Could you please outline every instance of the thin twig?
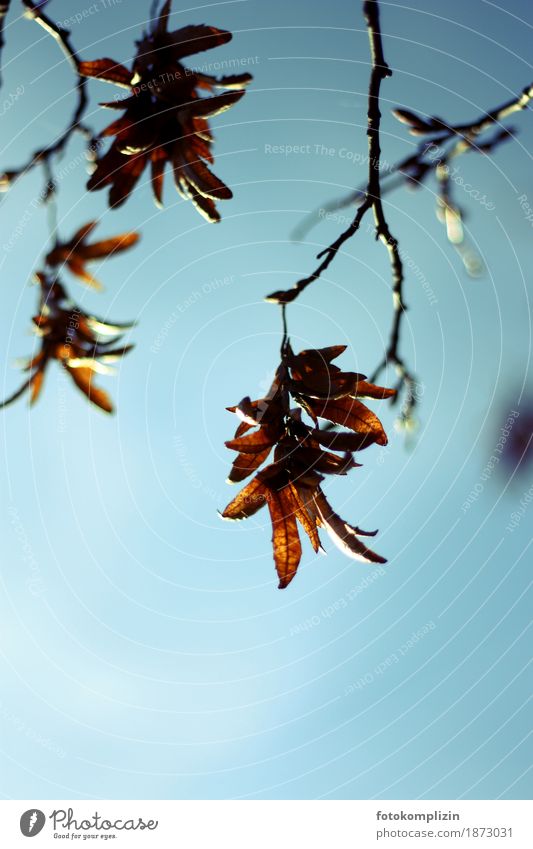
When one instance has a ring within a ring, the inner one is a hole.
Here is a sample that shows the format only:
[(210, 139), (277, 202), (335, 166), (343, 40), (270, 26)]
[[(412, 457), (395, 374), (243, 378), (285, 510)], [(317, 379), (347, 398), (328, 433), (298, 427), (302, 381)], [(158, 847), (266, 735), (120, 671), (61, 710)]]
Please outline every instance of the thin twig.
[(403, 297), (404, 272), (398, 241), (391, 233), (383, 208), (381, 190), (380, 164), (381, 160), (380, 135), (380, 123), (381, 117), (379, 102), (381, 81), (392, 73), (384, 57), (379, 15), (378, 0), (367, 0), (363, 7), (370, 39), (372, 59), (372, 70), (369, 91), (368, 123), (369, 153), (369, 179), (366, 195), (371, 198), (375, 223), (376, 235), (385, 245), (389, 254), (393, 284), (392, 293), (394, 313), (389, 345), (382, 362), (374, 374), (373, 379), (390, 363), (394, 364), (399, 375), (401, 384), (406, 387), (408, 409), (405, 414), (410, 415), (414, 400), (414, 392), (410, 391), (416, 384), (415, 378), (410, 374), (399, 354), (399, 348), (401, 324), (406, 308)]
[(404, 275), (397, 240), (391, 233), (384, 213), (381, 196), (380, 163), (381, 155), (379, 131), (381, 115), (379, 107), (380, 88), (382, 80), (391, 75), (391, 71), (384, 59), (380, 26), (378, 0), (367, 0), (363, 7), (370, 39), (372, 55), (372, 69), (369, 92), (368, 127), (367, 133), (369, 138), (369, 178), (367, 194), (371, 199), (377, 237), (385, 244), (389, 253), (393, 282), (393, 298), (398, 310), (404, 310), (402, 290)]
[[(10, 5), (11, 0), (4, 0), (4, 2), (0, 2), (0, 60), (1, 58), (2, 51), (5, 44), (4, 31), (5, 19), (8, 13)], [(0, 86), (2, 82), (1, 74), (0, 77)], [(1, 61), (0, 63), (0, 70), (1, 68)]]
[(355, 234), (359, 228), (362, 219), (364, 215), (372, 206), (371, 199), (366, 195), (363, 203), (360, 205), (352, 222), (329, 247), (325, 249), (317, 255), (318, 259), (325, 257), (312, 274), (307, 277), (300, 280), (290, 290), (281, 290), (273, 293), (267, 296), (266, 300), (273, 303), (287, 304), (296, 299), (307, 286), (320, 277), (328, 267), (343, 244)]
[(28, 0), (21, 0), (26, 10), (26, 15), (40, 25), (59, 45), (77, 78), (76, 82), (77, 102), (71, 119), (66, 128), (54, 142), (33, 152), (25, 164), (16, 169), (7, 170), (0, 179), (0, 189), (6, 190), (19, 178), (25, 175), (35, 167), (43, 162), (48, 163), (54, 156), (62, 153), (73, 134), (78, 132), (88, 139), (92, 139), (92, 133), (89, 127), (84, 124), (82, 120), (88, 105), (87, 88), (87, 80), (79, 74), (80, 59), (70, 40), (70, 32), (54, 22), (42, 11), (38, 4)]
[(282, 328), (283, 331), (281, 347), (281, 359), (284, 360), (287, 350), (289, 342), (288, 327), (286, 311), (286, 304), (281, 304)]
[(52, 167), (48, 158), (42, 160), (43, 169), (45, 177), (45, 186), (42, 198), (44, 204), (46, 205), (48, 226), (51, 243), (57, 243), (58, 237), (58, 211), (56, 185)]
[[(376, 378), (388, 364), (393, 364), (399, 376), (399, 388), (406, 388), (406, 397), (401, 417), (408, 419), (416, 402), (416, 379), (408, 370), (399, 353), (401, 322), (406, 309), (403, 297), (404, 272), (398, 241), (392, 234), (383, 209), (380, 171), (381, 163), (380, 130), (381, 114), (379, 105), (381, 82), (392, 74), (384, 56), (380, 22), (378, 0), (364, 0), (363, 9), (369, 38), (372, 63), (369, 86), (367, 121), (367, 128), (369, 168), (366, 187), (360, 193), (361, 201), (351, 223), (331, 245), (318, 254), (319, 265), (311, 275), (298, 281), (291, 289), (275, 292), (268, 296), (267, 300), (281, 304), (284, 313), (286, 305), (296, 298), (327, 269), (344, 243), (356, 233), (366, 212), (372, 209), (374, 217), (376, 238), (383, 242), (388, 250), (392, 275), (393, 319), (389, 345), (372, 379)], [(284, 340), (287, 334), (284, 315)]]
[(268, 301), (287, 304), (291, 302), (327, 269), (340, 249), (357, 231), (366, 212), (373, 208), (377, 236), (387, 245), (391, 259), (395, 296), (401, 298), (401, 285), (403, 277), (401, 259), (399, 255), (397, 242), (391, 234), (384, 215), (381, 199), (380, 168), (380, 118), (379, 99), (381, 82), (392, 73), (384, 58), (379, 18), (379, 9), (378, 0), (367, 0), (363, 4), (363, 10), (366, 20), (370, 44), (372, 64), (369, 87), (367, 122), (367, 130), (369, 161), (368, 177), (362, 200), (352, 221), (333, 243), (318, 254), (317, 258), (323, 260), (311, 275), (298, 281), (291, 289), (276, 292), (266, 297)]

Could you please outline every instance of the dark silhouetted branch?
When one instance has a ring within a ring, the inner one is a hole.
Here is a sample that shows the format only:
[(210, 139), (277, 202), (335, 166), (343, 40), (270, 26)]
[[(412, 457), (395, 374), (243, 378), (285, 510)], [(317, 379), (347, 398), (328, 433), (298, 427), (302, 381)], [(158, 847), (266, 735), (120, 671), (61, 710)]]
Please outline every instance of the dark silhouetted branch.
[[(312, 282), (318, 279), (329, 266), (342, 246), (356, 233), (366, 212), (372, 209), (374, 217), (376, 238), (383, 242), (388, 250), (392, 276), (392, 290), (394, 313), (390, 342), (384, 357), (372, 380), (389, 364), (394, 365), (399, 376), (399, 388), (406, 388), (406, 399), (402, 414), (405, 419), (409, 418), (416, 401), (416, 379), (408, 370), (399, 353), (400, 332), (402, 319), (406, 308), (403, 298), (404, 271), (398, 241), (391, 232), (383, 208), (380, 171), (381, 163), (380, 129), (381, 115), (379, 104), (381, 82), (393, 73), (385, 60), (381, 32), (378, 0), (367, 0), (363, 4), (363, 11), (366, 21), (370, 45), (372, 63), (369, 86), (367, 121), (367, 130), (369, 163), (367, 184), (363, 190), (359, 190), (360, 203), (351, 223), (331, 245), (318, 254), (319, 265), (311, 275), (298, 281), (292, 289), (275, 292), (268, 296), (267, 301), (281, 304), (283, 308), (298, 297)], [(284, 315), (284, 340), (287, 335)]]
[(380, 181), (380, 146), (379, 135), (381, 114), (379, 107), (379, 99), (381, 82), (392, 73), (385, 61), (383, 51), (379, 17), (379, 8), (377, 0), (368, 0), (362, 4), (366, 21), (370, 44), (372, 63), (369, 87), (367, 123), (367, 131), (369, 158), (369, 167), (367, 184), (360, 204), (352, 222), (331, 245), (318, 254), (317, 258), (323, 260), (311, 275), (298, 281), (292, 289), (275, 292), (267, 297), (268, 301), (283, 304), (291, 303), (309, 285), (321, 276), (329, 266), (340, 249), (357, 231), (366, 212), (373, 208), (376, 225), (376, 235), (386, 242), (394, 262), (394, 275), (401, 274), (401, 262), (397, 250), (397, 246), (388, 229), (382, 209)]
[(366, 20), (370, 44), (372, 64), (369, 87), (367, 122), (367, 129), (369, 160), (368, 181), (360, 204), (352, 222), (331, 245), (318, 254), (318, 258), (323, 260), (311, 275), (297, 282), (292, 289), (271, 294), (267, 300), (283, 304), (293, 301), (300, 293), (326, 270), (343, 244), (356, 233), (366, 212), (373, 209), (377, 237), (385, 244), (389, 252), (393, 277), (394, 296), (402, 306), (402, 293), (403, 271), (397, 240), (392, 236), (384, 213), (381, 196), (380, 169), (381, 152), (380, 143), (380, 125), (381, 115), (379, 104), (381, 82), (392, 73), (384, 58), (379, 16), (379, 6), (377, 0), (368, 0), (362, 4)]
[(410, 417), (415, 400), (416, 379), (408, 371), (399, 354), (399, 347), (401, 323), (406, 309), (403, 297), (404, 272), (397, 239), (392, 234), (385, 216), (382, 203), (380, 170), (381, 154), (379, 130), (381, 117), (379, 106), (380, 87), (382, 80), (392, 73), (384, 58), (377, 0), (368, 0), (363, 7), (370, 39), (372, 58), (372, 70), (369, 91), (368, 126), (369, 150), (369, 178), (366, 195), (370, 199), (375, 221), (376, 235), (385, 245), (389, 254), (393, 284), (392, 291), (394, 314), (389, 346), (382, 362), (372, 377), (372, 382), (389, 363), (395, 366), (400, 378), (399, 387), (406, 387), (407, 395), (404, 410), (405, 417)]

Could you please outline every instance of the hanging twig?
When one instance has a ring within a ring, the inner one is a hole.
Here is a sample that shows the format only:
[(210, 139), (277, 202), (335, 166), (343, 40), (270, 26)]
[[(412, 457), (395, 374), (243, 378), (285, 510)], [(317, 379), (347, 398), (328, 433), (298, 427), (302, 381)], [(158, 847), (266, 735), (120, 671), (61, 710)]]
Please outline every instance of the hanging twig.
[[(396, 164), (389, 172), (389, 176), (400, 173), (408, 181), (420, 184), (431, 171), (435, 171), (439, 189), (437, 201), (439, 216), (446, 225), (449, 240), (460, 254), (463, 261), (470, 273), (476, 273), (477, 258), (465, 243), (462, 233), (462, 214), (460, 208), (452, 201), (449, 166), (452, 159), (470, 150), (485, 153), (491, 152), (498, 144), (512, 137), (510, 129), (500, 129), (493, 137), (482, 143), (476, 144), (477, 137), (511, 114), (527, 107), (533, 97), (533, 86), (529, 86), (519, 96), (486, 114), (473, 123), (447, 127), (440, 119), (429, 119), (444, 128), (445, 132), (426, 140), (416, 153)], [(401, 258), (399, 275), (394, 268), (394, 243), (388, 245), (393, 265), (393, 299), (394, 311), (388, 346), (385, 355), (370, 378), (374, 382), (388, 365), (393, 363), (399, 376), (398, 390), (403, 387), (405, 394), (401, 417), (404, 423), (410, 423), (417, 400), (417, 380), (407, 367), (399, 352), (401, 325), (405, 310), (402, 292)], [(409, 116), (407, 122), (419, 133), (416, 123), (417, 116), (403, 113)], [(359, 195), (360, 189), (353, 196), (354, 201)], [(445, 143), (451, 141), (451, 145), (446, 148)], [(396, 255), (399, 260), (396, 243)]]
[(375, 221), (376, 235), (386, 246), (389, 254), (393, 284), (392, 291), (394, 314), (390, 342), (383, 361), (372, 377), (372, 382), (390, 362), (395, 366), (399, 375), (401, 386), (406, 388), (407, 395), (403, 411), (405, 417), (410, 417), (415, 400), (416, 379), (408, 371), (399, 354), (400, 331), (402, 319), (406, 309), (403, 297), (404, 272), (397, 239), (391, 233), (382, 205), (380, 168), (381, 154), (379, 131), (381, 115), (379, 107), (380, 86), (382, 81), (392, 73), (384, 58), (379, 16), (379, 8), (377, 0), (368, 0), (363, 7), (370, 39), (372, 58), (372, 70), (369, 91), (368, 126), (369, 148), (369, 178), (366, 195), (370, 197)]
[(363, 7), (369, 33), (372, 56), (372, 69), (369, 92), (368, 126), (369, 150), (369, 178), (367, 192), (373, 210), (377, 237), (385, 244), (389, 253), (393, 282), (393, 298), (400, 311), (404, 309), (402, 287), (404, 278), (403, 267), (396, 238), (392, 236), (383, 209), (381, 195), (380, 166), (381, 152), (379, 135), (381, 114), (379, 108), (379, 100), (381, 81), (392, 74), (384, 59), (379, 18), (379, 8), (377, 0), (368, 0)]
[(381, 81), (392, 74), (384, 58), (379, 18), (379, 8), (377, 0), (367, 0), (363, 5), (363, 11), (366, 19), (371, 51), (372, 65), (369, 88), (367, 123), (369, 162), (368, 178), (362, 199), (353, 220), (334, 242), (317, 255), (322, 261), (311, 275), (298, 281), (292, 289), (275, 292), (268, 296), (267, 300), (283, 304), (291, 303), (311, 283), (320, 277), (330, 264), (344, 243), (356, 233), (366, 212), (373, 208), (376, 230), (376, 237), (383, 241), (390, 254), (395, 296), (401, 298), (401, 286), (403, 278), (402, 264), (396, 239), (391, 235), (383, 210), (381, 198), (380, 169), (380, 118), (379, 100)]
[[(381, 162), (380, 131), (381, 112), (379, 106), (381, 82), (392, 73), (384, 57), (380, 24), (378, 0), (367, 0), (363, 4), (363, 11), (366, 21), (370, 45), (372, 65), (369, 86), (367, 121), (367, 130), (369, 163), (367, 185), (360, 194), (361, 201), (352, 222), (331, 245), (318, 254), (319, 265), (311, 275), (298, 281), (292, 289), (279, 291), (268, 296), (267, 301), (279, 303), (283, 308), (298, 297), (305, 288), (321, 276), (331, 263), (340, 249), (357, 231), (366, 212), (373, 210), (376, 237), (387, 247), (391, 266), (394, 313), (391, 339), (384, 358), (372, 380), (390, 363), (394, 365), (399, 375), (399, 388), (406, 388), (406, 397), (402, 417), (409, 418), (416, 400), (416, 379), (407, 369), (399, 354), (399, 346), (401, 322), (406, 308), (403, 298), (404, 271), (397, 239), (392, 235), (383, 209), (380, 172)], [(284, 339), (286, 336), (286, 326), (284, 317)]]

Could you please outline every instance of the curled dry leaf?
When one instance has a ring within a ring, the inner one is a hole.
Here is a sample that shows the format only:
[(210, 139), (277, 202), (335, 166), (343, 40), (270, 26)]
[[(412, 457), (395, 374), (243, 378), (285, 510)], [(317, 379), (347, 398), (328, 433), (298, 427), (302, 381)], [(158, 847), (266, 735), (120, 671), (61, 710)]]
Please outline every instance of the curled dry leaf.
[(66, 242), (57, 242), (45, 258), (46, 264), (52, 269), (66, 265), (70, 271), (88, 285), (97, 289), (102, 289), (101, 283), (86, 270), (86, 263), (93, 260), (105, 258), (128, 249), (137, 243), (139, 239), (139, 234), (135, 232), (128, 232), (104, 240), (88, 243), (87, 240), (97, 225), (97, 221), (90, 221), (82, 227)]
[[(280, 588), (285, 588), (295, 576), (302, 554), (298, 525), (304, 529), (315, 552), (322, 550), (318, 532), (321, 527), (347, 556), (367, 562), (384, 563), (385, 559), (373, 551), (358, 537), (375, 535), (347, 523), (332, 509), (320, 486), (328, 474), (343, 475), (356, 466), (353, 454), (375, 443), (385, 445), (387, 439), (380, 421), (359, 399), (363, 397), (382, 399), (393, 397), (396, 392), (367, 382), (365, 376), (354, 372), (344, 372), (332, 362), (345, 351), (345, 346), (308, 350), (295, 355), (288, 344), (270, 390), (265, 397), (254, 401), (247, 397), (230, 409), (240, 420), (234, 438), (225, 445), (238, 453), (229, 475), (229, 482), (240, 482), (256, 471), (256, 476), (239, 492), (222, 513), (223, 518), (233, 520), (248, 518), (264, 506), (268, 505), (273, 531), (272, 539), (274, 560)], [(318, 419), (325, 419), (330, 423), (325, 430), (318, 426)], [(258, 471), (273, 450), (273, 462)], [(311, 424), (304, 422), (302, 412), (310, 417)], [(343, 425), (347, 430), (335, 430), (334, 425)]]
[[(230, 108), (243, 96), (245, 87), (253, 78), (247, 73), (217, 78), (208, 74), (186, 68), (182, 63), (183, 58), (228, 43), (233, 35), (229, 32), (205, 25), (188, 26), (174, 31), (167, 30), (172, 2), (167, 0), (150, 30), (137, 43), (137, 51), (131, 70), (108, 58), (80, 64), (80, 74), (118, 85), (130, 91), (128, 97), (101, 104), (107, 108), (124, 110), (123, 115), (103, 130), (102, 137), (115, 137), (108, 151), (99, 159), (88, 183), (88, 190), (96, 190), (110, 186), (109, 205), (116, 208), (126, 201), (146, 167), (150, 165), (153, 196), (157, 204), (162, 205), (164, 173), (167, 164), (171, 167), (178, 192), (186, 199), (191, 199), (198, 210), (209, 222), (217, 222), (220, 218), (214, 201), (232, 198), (232, 192), (208, 167), (214, 160), (211, 148), (213, 140), (208, 120)], [(208, 96), (214, 89), (219, 89), (221, 93)]]

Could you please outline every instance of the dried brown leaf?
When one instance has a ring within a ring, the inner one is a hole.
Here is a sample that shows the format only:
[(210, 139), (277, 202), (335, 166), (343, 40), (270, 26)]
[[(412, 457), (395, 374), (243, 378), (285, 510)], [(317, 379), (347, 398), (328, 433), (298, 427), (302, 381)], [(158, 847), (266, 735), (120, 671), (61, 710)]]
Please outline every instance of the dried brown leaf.
[(324, 403), (317, 401), (311, 401), (310, 405), (318, 417), (324, 418), (336, 424), (347, 427), (357, 433), (366, 434), (373, 433), (376, 437), (375, 441), (382, 445), (387, 445), (387, 437), (380, 421), (376, 415), (360, 402), (352, 398), (342, 398)]
[(255, 454), (245, 453), (240, 453), (234, 462), (227, 480), (230, 483), (237, 483), (242, 481), (261, 466), (268, 456), (271, 450), (271, 445), (268, 445), (267, 447)]
[(290, 497), (286, 493), (284, 489), (278, 492), (268, 491), (268, 503), (273, 529), (272, 539), (274, 560), (279, 580), (278, 588), (283, 589), (291, 582), (295, 575), (301, 558), (302, 550), (295, 515), (291, 507)]
[(385, 563), (386, 559), (377, 554), (366, 546), (357, 536), (361, 531), (345, 522), (332, 508), (320, 488), (314, 496), (314, 501), (321, 524), (325, 527), (334, 544), (347, 556), (366, 562)]
[(128, 88), (130, 87), (132, 79), (132, 72), (119, 63), (109, 58), (104, 58), (94, 61), (83, 61), (79, 63), (78, 70), (81, 76), (91, 77)]
[(223, 519), (234, 520), (240, 520), (245, 519), (253, 515), (266, 503), (268, 491), (264, 483), (259, 478), (254, 478), (251, 482), (247, 484), (227, 506), (221, 515)]

